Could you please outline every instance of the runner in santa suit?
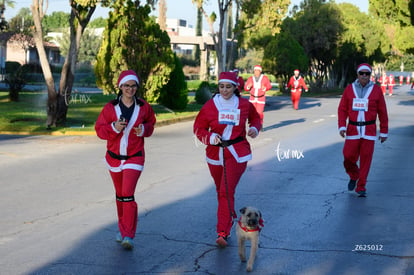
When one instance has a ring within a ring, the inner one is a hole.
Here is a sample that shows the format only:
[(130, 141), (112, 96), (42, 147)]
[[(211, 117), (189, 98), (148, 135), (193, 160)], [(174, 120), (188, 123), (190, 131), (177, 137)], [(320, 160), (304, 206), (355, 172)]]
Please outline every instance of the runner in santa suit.
[(244, 87), (245, 91), (250, 92), (250, 97), (249, 101), (253, 104), (260, 116), (261, 120), (261, 124), (263, 125), (263, 121), (264, 113), (263, 115), (265, 104), (265, 96), (266, 92), (272, 88), (268, 77), (262, 74), (262, 68), (259, 64), (254, 67), (254, 75), (249, 77), (246, 82)]
[(143, 100), (138, 98), (136, 92), (140, 82), (138, 77), (133, 70), (128, 70), (121, 73), (118, 80), (118, 86), (120, 90), (116, 99), (111, 101), (105, 105), (98, 118), (95, 127), (96, 132), (99, 138), (107, 141), (107, 152), (105, 158), (115, 189), (119, 232), (116, 237), (116, 241), (120, 243), (126, 249), (132, 249), (137, 226), (138, 208), (134, 196), (136, 185), (144, 166), (145, 157), (144, 144), (144, 138), (152, 135), (156, 120), (155, 115), (150, 105)]
[(219, 77), (218, 86), (219, 92), (203, 106), (196, 118), (194, 124), (194, 133), (201, 142), (207, 145), (206, 150), (206, 158), (211, 175), (215, 183), (218, 201), (217, 220), (217, 238), (216, 243), (221, 247), (227, 246), (227, 239), (230, 233), (233, 222), (237, 217), (234, 207), (234, 198), (235, 190), (243, 173), (246, 169), (247, 163), (252, 157), (250, 145), (246, 138), (246, 123), (249, 127), (247, 135), (252, 138), (257, 137), (261, 126), (260, 117), (253, 105), (248, 100), (241, 97), (236, 85), (238, 85), (236, 75), (232, 72), (222, 72)]
[(371, 81), (371, 82), (375, 83), (376, 81), (375, 80), (375, 76), (376, 75), (372, 74), (370, 79)]
[[(381, 143), (387, 140), (388, 132), (388, 118), (385, 100), (381, 90), (379, 86), (369, 81), (369, 76), (372, 71), (370, 64), (363, 63), (357, 67), (358, 79), (346, 87), (342, 96), (338, 109), (338, 126), (339, 132), (342, 137), (346, 138), (343, 150), (344, 160), (344, 167), (350, 178), (348, 185), (348, 190), (351, 191), (356, 187), (355, 191), (362, 197), (366, 196), (366, 184), (374, 150), (374, 145), (377, 138), (377, 133), (376, 120), (378, 115), (380, 123), (380, 131), (379, 138)], [(359, 159), (359, 167), (357, 165)]]
[(238, 83), (238, 87), (237, 87), (240, 92), (243, 91), (244, 87), (244, 82), (243, 78), (239, 76), (239, 71), (238, 69), (234, 69), (233, 72), (236, 74)]
[(393, 75), (391, 74), (390, 73), (388, 85), (389, 92), (389, 96), (392, 96), (393, 92), (393, 88), (395, 85), (395, 79)]
[(410, 83), (410, 77), (409, 74), (406, 78), (406, 82), (408, 86)]
[(399, 82), (400, 86), (401, 86), (403, 82), (403, 77), (404, 79), (403, 75), (400, 75), (399, 78)]
[(287, 85), (288, 90), (291, 86), (291, 98), (293, 105), (294, 110), (298, 110), (299, 103), (302, 91), (302, 88), (304, 88), (306, 93), (307, 91), (308, 93), (308, 88), (305, 83), (304, 79), (299, 75), (299, 70), (294, 70), (294, 76), (291, 77)]
[(382, 76), (380, 77), (379, 82), (380, 84), (381, 82), (381, 89), (384, 96), (386, 93), (387, 88), (389, 79), (388, 78), (385, 71), (384, 71)]

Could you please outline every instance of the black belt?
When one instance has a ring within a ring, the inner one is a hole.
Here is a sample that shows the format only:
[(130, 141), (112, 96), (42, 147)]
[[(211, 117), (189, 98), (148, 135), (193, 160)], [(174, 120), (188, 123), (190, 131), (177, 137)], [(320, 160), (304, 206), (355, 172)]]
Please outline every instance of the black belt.
[(256, 96), (252, 94), (249, 95), (256, 98), (264, 97), (265, 95)]
[(244, 138), (240, 136), (236, 138), (231, 140), (222, 140), (220, 144), (219, 144), (216, 146), (226, 147), (230, 146), (236, 143), (243, 141), (244, 139)]
[(132, 157), (141, 156), (142, 156), (142, 151), (140, 151), (135, 154), (131, 156), (123, 155), (118, 155), (113, 152), (109, 150), (107, 151), (110, 156), (115, 159), (122, 160), (127, 160)]
[(369, 121), (365, 121), (361, 122), (351, 121), (350, 119), (349, 124), (357, 126), (362, 126), (374, 124), (377, 122), (375, 120)]

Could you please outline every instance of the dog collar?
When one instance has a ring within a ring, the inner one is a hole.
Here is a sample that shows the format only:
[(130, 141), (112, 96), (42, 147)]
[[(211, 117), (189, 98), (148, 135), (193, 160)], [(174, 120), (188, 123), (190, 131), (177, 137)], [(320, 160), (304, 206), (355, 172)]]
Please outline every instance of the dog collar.
[(261, 231), (261, 230), (264, 226), (263, 221), (264, 220), (260, 218), (259, 223), (256, 227), (257, 228), (252, 229), (248, 229), (248, 228), (243, 226), (241, 222), (241, 217), (238, 222), (239, 225), (242, 230), (246, 232), (250, 232)]

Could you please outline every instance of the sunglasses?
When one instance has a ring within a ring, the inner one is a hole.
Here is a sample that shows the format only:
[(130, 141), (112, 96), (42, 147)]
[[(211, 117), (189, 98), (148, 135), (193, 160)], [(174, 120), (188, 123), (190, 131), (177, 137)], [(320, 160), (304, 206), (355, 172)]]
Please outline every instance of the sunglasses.
[(357, 73), (362, 76), (364, 75), (368, 76), (372, 73), (368, 72), (365, 72), (361, 71)]

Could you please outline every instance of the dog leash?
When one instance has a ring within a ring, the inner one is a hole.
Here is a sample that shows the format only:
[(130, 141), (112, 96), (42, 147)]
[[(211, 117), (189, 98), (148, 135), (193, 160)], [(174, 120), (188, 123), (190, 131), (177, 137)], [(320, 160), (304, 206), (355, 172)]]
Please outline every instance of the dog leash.
[(225, 161), (224, 155), (225, 155), (224, 153), (226, 146), (222, 144), (221, 146), (223, 149), (222, 156), (223, 162), (224, 178), (226, 191), (227, 199), (229, 209), (230, 217), (231, 215), (232, 225), (234, 224), (234, 214), (231, 208), (229, 194), (228, 190), (227, 177)]

